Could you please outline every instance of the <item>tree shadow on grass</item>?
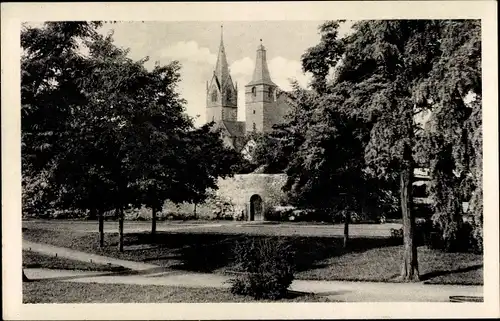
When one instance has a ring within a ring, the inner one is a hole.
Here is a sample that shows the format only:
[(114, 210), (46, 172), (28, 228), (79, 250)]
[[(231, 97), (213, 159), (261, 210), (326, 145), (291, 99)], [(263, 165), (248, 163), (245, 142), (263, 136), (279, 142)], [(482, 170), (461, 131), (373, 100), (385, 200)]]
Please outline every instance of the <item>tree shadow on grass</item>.
[(478, 264), (467, 267), (453, 270), (445, 270), (435, 271), (424, 274), (420, 276), (420, 280), (426, 282), (424, 281), (428, 281), (433, 278), (448, 275), (457, 273), (466, 272), (477, 270), (483, 267), (483, 264)]
[(92, 278), (106, 277), (113, 276), (147, 276), (152, 274), (163, 273), (168, 273), (172, 271), (159, 266), (158, 268), (154, 268), (142, 270), (134, 270), (126, 269), (118, 271), (104, 271), (100, 273), (86, 274), (81, 275), (61, 276), (50, 277), (42, 278), (29, 278), (29, 282), (54, 281), (68, 281), (81, 279)]
[(271, 238), (283, 240), (290, 244), (295, 253), (296, 272), (317, 268), (321, 261), (348, 253), (361, 252), (376, 248), (400, 245), (402, 241), (394, 239), (373, 237), (369, 238), (354, 238), (350, 239), (348, 250), (343, 248), (343, 239), (339, 237), (270, 236), (201, 233), (167, 232), (158, 232), (154, 238), (148, 233), (126, 234), (127, 245), (152, 244), (157, 245), (157, 250), (150, 253), (150, 257), (142, 257), (142, 261), (152, 261), (164, 258), (181, 262), (170, 266), (170, 268), (194, 272), (204, 272), (209, 273), (221, 268), (230, 268), (234, 263), (233, 249), (236, 243), (248, 239)]
[(299, 238), (291, 241), (296, 252), (295, 258), (296, 268), (297, 272), (305, 271), (323, 266), (325, 265), (321, 262), (327, 259), (340, 256), (351, 253), (361, 253), (372, 249), (395, 246), (403, 244), (400, 240), (387, 238), (373, 237), (353, 238), (349, 240), (349, 244), (346, 250), (343, 246), (343, 239), (340, 237), (333, 237), (329, 238), (321, 237), (311, 237), (307, 238)]

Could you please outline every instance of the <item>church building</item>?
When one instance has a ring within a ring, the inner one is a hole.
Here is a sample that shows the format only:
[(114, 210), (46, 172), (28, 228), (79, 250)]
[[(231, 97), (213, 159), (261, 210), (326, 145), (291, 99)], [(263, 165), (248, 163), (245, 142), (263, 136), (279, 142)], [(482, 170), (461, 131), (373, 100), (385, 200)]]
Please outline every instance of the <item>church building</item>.
[(254, 143), (247, 139), (249, 133), (268, 133), (272, 131), (273, 125), (282, 123), (289, 110), (286, 92), (282, 91), (272, 80), (267, 63), (265, 47), (260, 43), (257, 49), (255, 66), (252, 79), (245, 87), (245, 121), (238, 121), (238, 87), (231, 77), (223, 40), (223, 35), (221, 29), (221, 38), (216, 65), (211, 79), (207, 84), (207, 99), (206, 118), (207, 122), (215, 122), (215, 127), (221, 129), (224, 142), (228, 146), (240, 152), (244, 152)]

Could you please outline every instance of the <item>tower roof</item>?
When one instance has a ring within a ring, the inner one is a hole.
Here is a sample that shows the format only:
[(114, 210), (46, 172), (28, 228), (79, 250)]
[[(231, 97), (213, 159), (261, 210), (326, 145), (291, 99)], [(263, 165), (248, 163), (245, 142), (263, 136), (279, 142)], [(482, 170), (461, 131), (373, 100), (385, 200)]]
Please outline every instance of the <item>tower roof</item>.
[(227, 80), (229, 76), (229, 69), (223, 41), (223, 27), (221, 24), (221, 37), (218, 55), (216, 66), (214, 72), (215, 76), (216, 76), (219, 83), (219, 86), (222, 87)]
[(260, 39), (260, 44), (257, 50), (256, 62), (252, 80), (247, 86), (263, 84), (271, 85), (272, 87), (277, 85), (272, 82), (268, 68), (266, 56), (266, 52), (265, 48), (262, 44), (262, 39)]

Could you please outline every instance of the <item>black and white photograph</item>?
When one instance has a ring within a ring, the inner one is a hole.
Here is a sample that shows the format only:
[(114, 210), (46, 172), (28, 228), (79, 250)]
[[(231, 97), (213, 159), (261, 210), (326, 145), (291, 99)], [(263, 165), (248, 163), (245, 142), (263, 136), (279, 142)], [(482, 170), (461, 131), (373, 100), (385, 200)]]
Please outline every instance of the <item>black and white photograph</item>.
[[(345, 314), (346, 303), (383, 305), (380, 317), (412, 311), (426, 316), (425, 303), (443, 304), (451, 313), (463, 310), (474, 316), (499, 316), (498, 293), (487, 293), (498, 288), (498, 121), (497, 84), (496, 38), (486, 45), (485, 35), (496, 35), (496, 7), (486, 0), (467, 17), (471, 2), (463, 1), (465, 10), (446, 18), (444, 1), (435, 16), (410, 16), (415, 3), (407, 5), (408, 16), (329, 15), (327, 11), (349, 3), (316, 3), (315, 10), (290, 10), (291, 16), (274, 11), (281, 3), (148, 3), (150, 16), (144, 16), (140, 4), (122, 3), (123, 15), (106, 6), (109, 15), (66, 14), (77, 10), (66, 7), (64, 20), (30, 14), (4, 23), (18, 26), (17, 34), (2, 33), (2, 41), (13, 41), (14, 78), (6, 79), (7, 64), (2, 56), (2, 147), (8, 138), (10, 149), (2, 148), (3, 265), (9, 260), (9, 272), (3, 278), (19, 295), (9, 319), (31, 318), (19, 311), (57, 305), (87, 307), (119, 303), (122, 314), (135, 304), (212, 304), (218, 318), (224, 318), (224, 303), (244, 303), (226, 317), (243, 319), (243, 310), (264, 317), (270, 303), (280, 303), (284, 319), (304, 315), (298, 303), (321, 303), (332, 319)], [(2, 5), (2, 17), (14, 11), (15, 3)], [(352, 2), (354, 12), (365, 5), (376, 6), (376, 2)], [(367, 309), (356, 316), (378, 317)], [(112, 318), (111, 312), (85, 318)], [(82, 318), (84, 314), (70, 313), (66, 319)], [(48, 13), (51, 5), (41, 6), (37, 10)], [(485, 71), (496, 79), (485, 82)], [(181, 312), (163, 318), (183, 318)], [(176, 19), (175, 6), (184, 8)], [(432, 1), (419, 4), (432, 8)]]

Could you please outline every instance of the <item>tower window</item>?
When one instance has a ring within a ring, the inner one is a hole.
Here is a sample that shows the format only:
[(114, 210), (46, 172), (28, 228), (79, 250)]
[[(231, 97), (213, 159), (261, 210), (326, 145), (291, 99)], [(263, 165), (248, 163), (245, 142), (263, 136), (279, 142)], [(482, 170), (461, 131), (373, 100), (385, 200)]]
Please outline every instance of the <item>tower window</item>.
[(253, 123), (253, 130), (255, 133), (256, 129), (256, 125), (257, 124)]
[(273, 97), (273, 90), (270, 86), (268, 93), (268, 97), (271, 98)]
[(214, 90), (212, 93), (211, 97), (211, 101), (214, 102), (218, 101), (217, 100), (217, 92)]
[(256, 95), (256, 87), (252, 87), (252, 96), (255, 97)]
[(253, 110), (253, 114), (255, 114), (255, 110)]

